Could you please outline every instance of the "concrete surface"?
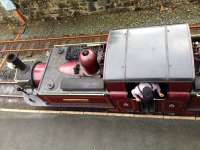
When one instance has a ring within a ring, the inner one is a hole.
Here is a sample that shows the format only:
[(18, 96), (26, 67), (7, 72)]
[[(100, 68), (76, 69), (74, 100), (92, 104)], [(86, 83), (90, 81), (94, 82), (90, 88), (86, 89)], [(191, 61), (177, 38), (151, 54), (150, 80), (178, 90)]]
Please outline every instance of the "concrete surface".
[(9, 112), (0, 112), (0, 149), (5, 150), (41, 150), (39, 149), (48, 150), (134, 150), (149, 150), (147, 149), (154, 150), (199, 150), (200, 148), (200, 121), (167, 120), (134, 118), (106, 117), (71, 115), (40, 114), (13, 113)]

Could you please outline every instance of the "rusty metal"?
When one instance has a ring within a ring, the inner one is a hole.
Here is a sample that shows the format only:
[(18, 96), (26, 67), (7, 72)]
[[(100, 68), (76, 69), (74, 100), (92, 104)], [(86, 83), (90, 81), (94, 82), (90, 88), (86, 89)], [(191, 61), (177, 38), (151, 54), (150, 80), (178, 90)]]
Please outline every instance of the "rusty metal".
[(17, 52), (38, 51), (46, 51), (53, 47), (54, 45), (70, 43), (75, 42), (86, 42), (90, 41), (91, 42), (102, 41), (106, 41), (108, 34), (101, 34), (103, 35), (99, 35), (81, 36), (62, 37), (56, 38), (52, 38), (36, 39), (14, 40), (16, 41), (0, 41), (0, 53), (4, 53)]
[[(18, 52), (35, 51), (46, 51), (50, 48), (52, 48), (56, 43), (56, 45), (63, 44), (71, 42), (86, 42), (91, 41), (89, 42), (102, 41), (106, 41), (108, 36), (108, 34), (102, 34), (100, 35), (90, 35), (72, 36), (68, 36), (52, 38), (48, 38), (30, 39), (25, 39), (6, 41), (0, 41), (0, 53)], [(200, 24), (193, 24), (189, 26), (191, 30), (199, 30), (200, 28)]]
[(0, 51), (0, 53), (4, 53), (15, 52), (20, 52), (33, 51), (46, 51), (50, 49), (47, 48), (42, 48), (38, 49), (28, 49), (16, 50), (14, 49), (10, 50)]
[(0, 84), (16, 84), (18, 83), (12, 80), (9, 81), (0, 81)]
[(0, 97), (9, 98), (23, 98), (23, 95), (9, 95), (5, 94), (7, 95), (0, 95)]
[(29, 42), (42, 41), (46, 41), (59, 40), (57, 41), (62, 40), (73, 40), (71, 39), (78, 40), (92, 39), (99, 38), (105, 38), (103, 39), (107, 38), (108, 34), (102, 34), (98, 35), (90, 35), (74, 36), (66, 36), (62, 37), (48, 38), (31, 39), (22, 39), (14, 41), (13, 40), (9, 41), (0, 41), (0, 44), (12, 43), (21, 42)]
[(200, 23), (198, 24), (191, 24), (190, 27), (191, 30), (196, 29), (198, 29), (199, 31), (200, 27)]

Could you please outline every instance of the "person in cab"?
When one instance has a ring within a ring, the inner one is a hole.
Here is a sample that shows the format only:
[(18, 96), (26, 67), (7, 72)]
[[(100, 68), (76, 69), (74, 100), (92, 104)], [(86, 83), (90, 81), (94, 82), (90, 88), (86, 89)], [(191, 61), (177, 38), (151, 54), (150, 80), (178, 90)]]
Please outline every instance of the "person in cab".
[(159, 96), (163, 98), (164, 96), (164, 95), (161, 91), (159, 84), (151, 83), (142, 83), (138, 84), (135, 88), (131, 90), (131, 92), (136, 101), (141, 102), (141, 107), (142, 111), (147, 112), (153, 111), (154, 109), (154, 96), (155, 92), (157, 92)]

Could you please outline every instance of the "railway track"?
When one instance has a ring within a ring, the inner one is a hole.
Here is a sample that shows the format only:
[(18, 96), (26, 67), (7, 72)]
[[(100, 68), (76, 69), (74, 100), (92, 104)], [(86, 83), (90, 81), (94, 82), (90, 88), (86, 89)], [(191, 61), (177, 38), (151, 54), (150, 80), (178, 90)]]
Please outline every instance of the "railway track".
[(17, 108), (18, 106), (22, 106), (20, 107), (25, 108), (26, 105), (23, 99), (23, 97), (21, 93), (17, 91), (15, 87), (16, 83), (12, 81), (1, 81), (0, 86), (0, 108), (4, 107), (5, 108)]
[(16, 82), (9, 81), (7, 82), (2, 81), (0, 85), (0, 97), (13, 97), (13, 95), (17, 97), (20, 97), (21, 95), (17, 90), (16, 92), (15, 84), (16, 86)]
[[(64, 36), (66, 37), (50, 38), (32, 39), (25, 39), (6, 41), (0, 41), (0, 51), (1, 55), (4, 54), (12, 52), (16, 52), (21, 53), (19, 52), (37, 51), (35, 52), (42, 51), (46, 51), (53, 47), (55, 45), (59, 45), (71, 43), (76, 42), (76, 43), (80, 42), (97, 42), (106, 41), (108, 36), (108, 34), (103, 34), (99, 35), (92, 35), (74, 36), (68, 36), (70, 37)], [(192, 24), (194, 25), (190, 25), (190, 29), (194, 31), (195, 32), (196, 30), (200, 30), (200, 24)]]
[(191, 24), (190, 27), (191, 30), (200, 30), (200, 23), (198, 24)]
[(0, 53), (18, 52), (35, 51), (44, 51), (48, 50), (54, 46), (55, 45), (59, 45), (71, 43), (76, 42), (76, 43), (80, 42), (95, 42), (106, 41), (108, 34), (103, 34), (99, 35), (81, 36), (62, 37), (58, 38), (53, 38), (37, 39), (15, 40), (17, 41), (0, 41)]

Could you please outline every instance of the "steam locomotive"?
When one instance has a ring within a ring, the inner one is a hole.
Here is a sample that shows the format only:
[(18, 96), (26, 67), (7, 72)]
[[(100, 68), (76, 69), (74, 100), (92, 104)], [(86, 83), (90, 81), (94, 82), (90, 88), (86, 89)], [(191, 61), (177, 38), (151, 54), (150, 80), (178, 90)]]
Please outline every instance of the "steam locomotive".
[(172, 25), (138, 28), (122, 29), (110, 31), (107, 42), (84, 43), (61, 45), (53, 46), (55, 47), (51, 50), (47, 63), (32, 61), (22, 61), (14, 54), (10, 54), (7, 58), (8, 63), (14, 64), (16, 68), (15, 80), (18, 84), (18, 90), (22, 92), (25, 102), (33, 106), (63, 107), (70, 108), (78, 108), (96, 109), (102, 111), (132, 113), (143, 113), (140, 102), (135, 101), (131, 93), (132, 89), (142, 82), (149, 83), (156, 83), (160, 85), (161, 89), (165, 96), (161, 98), (157, 95), (155, 95), (153, 111), (148, 113), (155, 114), (178, 115), (196, 115), (200, 114), (200, 36), (191, 36), (190, 30), (187, 24)]

